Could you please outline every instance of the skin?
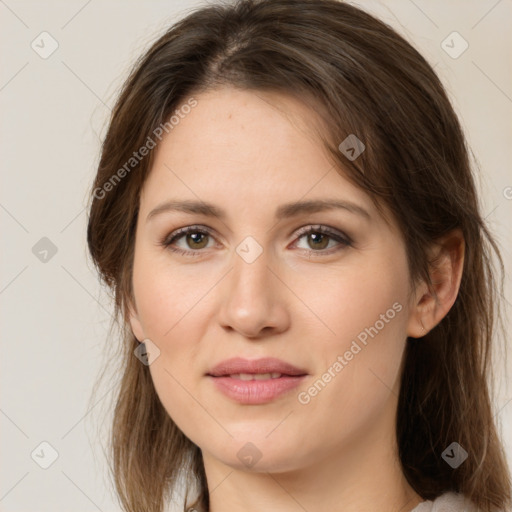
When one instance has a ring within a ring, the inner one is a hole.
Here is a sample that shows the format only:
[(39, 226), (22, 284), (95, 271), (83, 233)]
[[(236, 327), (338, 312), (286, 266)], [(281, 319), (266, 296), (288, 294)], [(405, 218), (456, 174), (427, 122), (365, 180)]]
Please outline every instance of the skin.
[[(129, 320), (137, 340), (150, 339), (161, 352), (149, 367), (159, 399), (175, 423), (202, 450), (213, 512), (249, 512), (270, 509), (281, 512), (324, 510), (409, 512), (422, 500), (405, 481), (397, 456), (395, 421), (402, 357), (408, 337), (420, 337), (439, 322), (455, 301), (462, 271), (463, 241), (456, 231), (431, 250), (440, 256), (438, 268), (433, 269), (437, 302), (423, 281), (411, 288), (403, 238), (395, 224), (386, 222), (378, 213), (369, 196), (335, 171), (312, 129), (316, 114), (300, 101), (275, 93), (253, 92), (224, 88), (195, 96), (199, 104), (163, 138), (142, 191), (136, 235), (133, 281), (135, 299)], [(251, 359), (273, 355), (308, 371), (302, 387), (263, 405), (238, 404), (220, 393), (205, 374), (216, 364), (235, 355)], [(396, 302), (403, 307), (308, 404), (301, 404), (296, 396), (317, 381), (366, 327), (373, 326)], [(371, 219), (342, 209), (299, 214), (291, 218), (275, 221), (274, 210), (282, 204), (299, 200), (328, 199), (348, 200), (366, 209)], [(169, 199), (208, 201), (226, 210), (226, 219), (176, 211), (163, 212), (147, 220), (150, 211)], [(183, 236), (172, 245), (197, 255), (181, 255), (158, 243), (177, 229), (198, 224), (211, 229), (212, 234), (195, 240)], [(323, 245), (309, 235), (297, 235), (299, 227), (325, 225), (354, 240), (350, 247), (327, 236)], [(248, 235), (263, 249), (260, 256), (249, 264), (235, 250)], [(262, 456), (253, 467), (248, 467), (236, 454), (250, 441)]]

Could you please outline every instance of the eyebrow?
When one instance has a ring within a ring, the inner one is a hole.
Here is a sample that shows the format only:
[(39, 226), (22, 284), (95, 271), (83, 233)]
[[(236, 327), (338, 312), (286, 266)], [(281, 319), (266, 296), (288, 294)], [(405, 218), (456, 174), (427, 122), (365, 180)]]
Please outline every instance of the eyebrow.
[[(346, 200), (324, 199), (301, 201), (284, 204), (279, 206), (276, 211), (275, 216), (276, 220), (280, 220), (293, 217), (305, 213), (313, 213), (336, 209), (342, 209), (365, 218), (371, 221), (371, 217), (367, 210), (355, 203)], [(169, 200), (155, 207), (147, 216), (146, 221), (147, 222), (156, 216), (165, 212), (177, 211), (192, 214), (197, 214), (212, 217), (217, 217), (222, 220), (227, 219), (227, 214), (224, 210), (213, 204), (201, 201), (185, 200), (179, 201), (173, 200)]]

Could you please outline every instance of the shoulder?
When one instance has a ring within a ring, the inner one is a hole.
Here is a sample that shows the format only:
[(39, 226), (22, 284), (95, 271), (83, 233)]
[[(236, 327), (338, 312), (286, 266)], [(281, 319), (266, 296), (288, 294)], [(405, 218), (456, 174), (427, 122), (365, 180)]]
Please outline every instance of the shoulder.
[(447, 492), (432, 501), (425, 501), (417, 505), (411, 512), (479, 512), (475, 505), (461, 494), (459, 494), (452, 492)]

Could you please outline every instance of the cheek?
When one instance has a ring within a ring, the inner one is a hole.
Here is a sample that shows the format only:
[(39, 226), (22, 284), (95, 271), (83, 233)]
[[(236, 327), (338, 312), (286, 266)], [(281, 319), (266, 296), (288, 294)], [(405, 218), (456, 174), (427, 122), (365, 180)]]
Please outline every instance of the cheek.
[(197, 370), (199, 344), (202, 328), (198, 321), (201, 316), (202, 297), (205, 293), (203, 289), (189, 280), (183, 273), (173, 272), (153, 261), (145, 264), (142, 259), (134, 265), (134, 289), (139, 317), (144, 328), (145, 335), (155, 343), (160, 351), (159, 355), (148, 368), (157, 394), (167, 413), (181, 430), (195, 442), (193, 425), (204, 420), (196, 401), (190, 396), (195, 394), (192, 370)]
[[(396, 254), (394, 259), (375, 261), (373, 265), (352, 265), (348, 273), (339, 272), (322, 282), (322, 287), (304, 288), (301, 297), (311, 310), (319, 313), (316, 322), (318, 335), (315, 344), (316, 369), (321, 381), (311, 390), (311, 411), (317, 409), (319, 415), (327, 406), (343, 424), (347, 423), (347, 412), (352, 415), (351, 421), (357, 422), (378, 410), (396, 386), (406, 338), (408, 281), (405, 259)], [(310, 331), (303, 341), (306, 345), (314, 332), (310, 323)]]
[(327, 274), (319, 272), (317, 276), (308, 275), (304, 270), (303, 275), (307, 275), (307, 279), (303, 277), (294, 281), (294, 290), (307, 307), (303, 308), (308, 318), (316, 319), (316, 323), (325, 341), (321, 344), (327, 351), (334, 347), (338, 350), (349, 347), (352, 340), (358, 338), (364, 343), (365, 337), (369, 338), (368, 329), (375, 334), (375, 326), (379, 334), (380, 343), (401, 339), (398, 335), (405, 326), (407, 304), (408, 284), (403, 258), (398, 253), (393, 263), (393, 258), (375, 260), (369, 264), (367, 260), (352, 264), (345, 269), (334, 269)]
[(196, 418), (200, 411), (190, 393), (195, 394), (195, 386), (202, 359), (200, 349), (208, 316), (209, 298), (207, 293), (218, 280), (211, 272), (198, 272), (194, 265), (184, 266), (177, 270), (170, 265), (168, 258), (147, 254), (140, 250), (134, 263), (133, 278), (134, 292), (140, 321), (143, 327), (145, 336), (155, 343), (160, 351), (159, 355), (149, 367), (156, 391), (163, 405), (176, 424), (186, 432), (190, 430), (190, 418)]
[(147, 337), (156, 341), (160, 340), (167, 344), (167, 340), (175, 337), (173, 333), (180, 328), (181, 323), (187, 320), (190, 315), (194, 316), (196, 311), (204, 300), (206, 291), (213, 286), (214, 281), (210, 275), (202, 275), (193, 269), (193, 265), (175, 270), (164, 255), (154, 256), (142, 254), (134, 263), (133, 283), (138, 313)]

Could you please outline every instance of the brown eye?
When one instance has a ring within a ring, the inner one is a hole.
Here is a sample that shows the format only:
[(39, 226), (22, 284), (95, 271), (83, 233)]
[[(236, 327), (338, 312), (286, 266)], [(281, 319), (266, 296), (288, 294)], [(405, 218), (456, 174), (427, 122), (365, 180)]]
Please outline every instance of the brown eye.
[[(163, 246), (174, 252), (186, 255), (196, 256), (201, 254), (202, 249), (207, 248), (209, 242), (212, 237), (211, 233), (203, 228), (200, 228), (196, 226), (191, 226), (182, 228), (172, 233), (159, 243)], [(181, 247), (177, 244), (181, 241)]]
[[(297, 236), (298, 240), (306, 238), (307, 247), (298, 247), (313, 255), (318, 256), (327, 255), (352, 245), (352, 241), (349, 237), (338, 231), (322, 225), (309, 226), (300, 230)], [(175, 231), (160, 242), (160, 245), (174, 252), (187, 256), (200, 256), (208, 246), (208, 242), (213, 241), (213, 236), (209, 230), (203, 227), (197, 226), (189, 226)]]
[(307, 235), (309, 244), (311, 248), (318, 249), (322, 250), (328, 247), (329, 241), (329, 237), (322, 233), (313, 232)]
[[(352, 245), (351, 239), (347, 236), (326, 226), (318, 225), (316, 226), (310, 226), (303, 229), (298, 233), (298, 239), (307, 237), (307, 247), (298, 247), (318, 256), (328, 254)], [(334, 250), (325, 250), (333, 248), (334, 246)]]
[(205, 244), (205, 239), (207, 243), (207, 237), (210, 235), (200, 232), (193, 232), (185, 235), (185, 239), (188, 246), (193, 249), (200, 249), (204, 248), (207, 244)]

